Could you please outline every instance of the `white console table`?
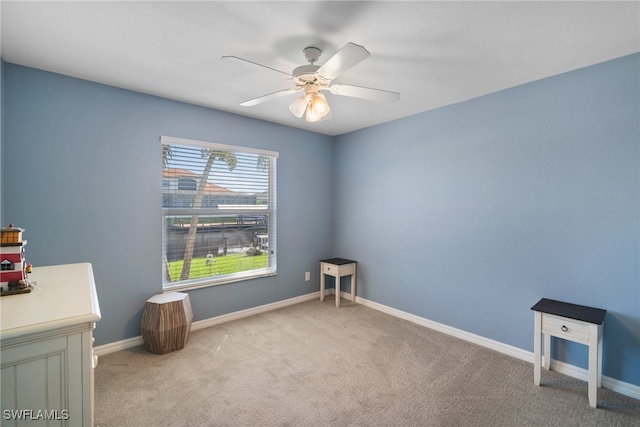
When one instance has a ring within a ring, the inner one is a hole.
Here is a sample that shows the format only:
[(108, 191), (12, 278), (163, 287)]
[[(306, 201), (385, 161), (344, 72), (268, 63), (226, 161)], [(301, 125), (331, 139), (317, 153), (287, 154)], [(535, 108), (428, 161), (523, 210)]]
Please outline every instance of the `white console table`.
[(535, 310), (534, 339), (534, 384), (539, 386), (541, 379), (541, 361), (542, 357), (541, 334), (545, 334), (544, 349), (544, 367), (547, 371), (550, 367), (551, 353), (551, 336), (553, 336), (587, 345), (589, 349), (588, 366), (588, 399), (591, 407), (597, 408), (597, 388), (601, 387), (602, 362), (603, 323), (606, 314), (606, 310), (573, 304), (543, 298), (530, 309)]
[[(1, 406), (3, 410), (2, 426), (46, 425), (51, 426), (93, 426), (93, 369), (96, 362), (93, 355), (93, 331), (95, 324), (101, 317), (95, 286), (92, 265), (88, 263), (35, 267), (29, 277), (30, 281), (35, 282), (35, 289), (29, 293), (0, 297), (1, 322), (0, 326), (1, 372)], [(4, 418), (5, 410), (32, 410), (23, 414), (22, 420)]]

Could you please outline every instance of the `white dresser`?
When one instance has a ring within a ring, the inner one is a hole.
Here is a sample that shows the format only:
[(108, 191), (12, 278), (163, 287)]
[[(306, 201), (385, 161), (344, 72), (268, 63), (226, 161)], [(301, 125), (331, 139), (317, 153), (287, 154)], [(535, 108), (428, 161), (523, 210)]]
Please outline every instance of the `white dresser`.
[(0, 297), (1, 397), (2, 414), (0, 422), (1, 426), (93, 426), (93, 369), (96, 362), (93, 355), (93, 330), (97, 321), (101, 318), (92, 267), (89, 263), (34, 267), (29, 279), (37, 285), (31, 293)]

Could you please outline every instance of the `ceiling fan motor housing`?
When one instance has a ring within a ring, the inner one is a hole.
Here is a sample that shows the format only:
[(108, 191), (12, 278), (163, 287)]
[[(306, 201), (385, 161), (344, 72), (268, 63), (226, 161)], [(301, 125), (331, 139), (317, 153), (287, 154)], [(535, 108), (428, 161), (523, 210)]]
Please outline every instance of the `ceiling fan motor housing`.
[(303, 51), (307, 60), (309, 61), (309, 65), (300, 66), (294, 69), (292, 73), (293, 77), (300, 85), (315, 84), (326, 88), (330, 82), (317, 74), (317, 70), (321, 67), (314, 64), (323, 52), (319, 48), (313, 47), (306, 47)]
[(301, 85), (312, 84), (316, 84), (323, 87), (327, 87), (330, 82), (321, 76), (317, 74), (317, 70), (321, 67), (314, 65), (304, 65), (298, 67), (293, 70), (292, 74), (295, 80)]

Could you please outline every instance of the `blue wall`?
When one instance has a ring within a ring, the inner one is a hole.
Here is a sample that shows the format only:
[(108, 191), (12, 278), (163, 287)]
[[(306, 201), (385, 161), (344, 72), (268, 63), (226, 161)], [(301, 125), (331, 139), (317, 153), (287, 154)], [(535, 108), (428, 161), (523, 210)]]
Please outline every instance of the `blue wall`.
[[(160, 136), (165, 135), (267, 149), (279, 152), (277, 189), (278, 195), (278, 276), (190, 291), (195, 321), (318, 291), (319, 286), (318, 260), (332, 255), (330, 235), (332, 202), (330, 165), (333, 146), (331, 137), (216, 111), (6, 63), (3, 76), (5, 84), (3, 183), (4, 221), (13, 222), (26, 229), (28, 259), (34, 266), (84, 262), (92, 262), (102, 316), (95, 333), (97, 345), (140, 335), (139, 325), (145, 300), (161, 291), (161, 163)], [(304, 282), (304, 271), (313, 272), (312, 281)]]
[[(639, 54), (627, 57), (334, 138), (5, 63), (3, 76), (3, 219), (27, 228), (29, 260), (36, 265), (92, 261), (103, 317), (96, 331), (97, 345), (139, 335), (138, 327), (145, 299), (161, 291), (160, 236), (160, 134), (263, 148), (280, 152), (278, 176), (278, 276), (190, 292), (196, 320), (318, 291), (317, 259), (333, 256), (355, 258), (359, 263), (359, 295), (367, 299), (530, 351), (534, 342), (531, 306), (543, 296), (607, 309), (604, 350), (604, 375), (640, 386), (640, 205)], [(586, 368), (586, 348), (560, 342), (555, 357)], [(312, 282), (304, 282), (304, 271), (312, 271)]]
[[(533, 351), (533, 314), (530, 307), (543, 297), (608, 309), (604, 335), (604, 375), (640, 386), (640, 199), (640, 119), (639, 96), (640, 54), (623, 58), (341, 136), (336, 139), (334, 158), (336, 163), (334, 253), (359, 260), (359, 295), (369, 300), (524, 349)], [(560, 342), (555, 357), (586, 368), (586, 346)]]

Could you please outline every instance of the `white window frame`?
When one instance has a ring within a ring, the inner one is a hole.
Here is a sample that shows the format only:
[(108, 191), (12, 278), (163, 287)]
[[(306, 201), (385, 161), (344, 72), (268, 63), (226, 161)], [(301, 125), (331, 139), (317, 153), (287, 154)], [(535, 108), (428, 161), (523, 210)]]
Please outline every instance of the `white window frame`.
[[(162, 229), (162, 278), (164, 292), (170, 292), (182, 290), (195, 289), (257, 278), (277, 275), (276, 190), (276, 163), (279, 153), (274, 151), (195, 140), (166, 136), (160, 136), (161, 150), (166, 145), (177, 145), (225, 151), (263, 156), (269, 159), (269, 185), (267, 205), (255, 205), (255, 209), (244, 206), (229, 206), (214, 208), (201, 208), (197, 210), (186, 208), (171, 208), (161, 207)], [(165, 219), (169, 216), (181, 215), (190, 216), (196, 214), (200, 216), (210, 215), (268, 215), (268, 266), (264, 268), (245, 271), (229, 274), (172, 282), (166, 280), (166, 268)], [(164, 198), (164, 176), (160, 186)]]

